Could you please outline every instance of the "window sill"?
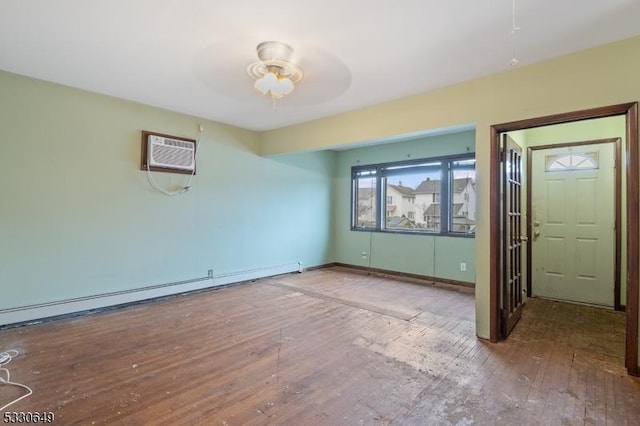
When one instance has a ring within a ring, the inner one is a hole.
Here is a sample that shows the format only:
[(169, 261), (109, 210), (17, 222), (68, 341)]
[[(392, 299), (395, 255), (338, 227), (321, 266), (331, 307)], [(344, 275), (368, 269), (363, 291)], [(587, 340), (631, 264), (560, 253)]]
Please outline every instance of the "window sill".
[(370, 232), (388, 234), (397, 234), (408, 235), (427, 236), (446, 237), (465, 238), (475, 238), (475, 234), (436, 232), (415, 231), (393, 230), (382, 230), (371, 228), (357, 228), (351, 227), (350, 231), (361, 232)]

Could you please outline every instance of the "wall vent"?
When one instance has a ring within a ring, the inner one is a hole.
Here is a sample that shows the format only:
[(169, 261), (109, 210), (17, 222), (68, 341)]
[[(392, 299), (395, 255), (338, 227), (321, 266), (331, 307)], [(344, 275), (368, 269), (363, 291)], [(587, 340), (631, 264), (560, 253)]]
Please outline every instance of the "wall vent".
[(161, 171), (179, 173), (186, 173), (190, 174), (195, 173), (195, 159), (196, 141), (172, 136), (142, 131), (142, 151), (141, 170)]

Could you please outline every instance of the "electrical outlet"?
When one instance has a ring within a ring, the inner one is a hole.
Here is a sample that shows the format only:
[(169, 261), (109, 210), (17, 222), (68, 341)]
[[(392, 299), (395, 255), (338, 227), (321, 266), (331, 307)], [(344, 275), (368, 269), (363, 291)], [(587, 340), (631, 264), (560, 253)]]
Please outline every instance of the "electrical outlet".
[(367, 252), (365, 251), (363, 251), (361, 255), (362, 259), (367, 259)]
[(213, 271), (214, 270), (210, 269), (208, 271), (208, 278), (213, 278)]
[(466, 271), (466, 263), (462, 262), (461, 264), (460, 262), (460, 271)]

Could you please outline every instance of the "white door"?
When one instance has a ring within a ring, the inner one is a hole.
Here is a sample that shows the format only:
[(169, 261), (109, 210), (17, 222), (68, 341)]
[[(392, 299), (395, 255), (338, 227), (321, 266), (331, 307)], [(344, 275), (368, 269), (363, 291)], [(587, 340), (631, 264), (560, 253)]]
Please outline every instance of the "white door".
[(532, 295), (555, 299), (614, 307), (615, 217), (614, 143), (599, 144), (537, 150), (532, 150)]

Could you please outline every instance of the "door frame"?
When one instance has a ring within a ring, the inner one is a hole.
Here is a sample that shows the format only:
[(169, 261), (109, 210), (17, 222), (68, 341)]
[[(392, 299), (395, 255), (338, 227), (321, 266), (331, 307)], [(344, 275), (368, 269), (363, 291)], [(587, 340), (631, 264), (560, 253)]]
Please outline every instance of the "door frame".
[(539, 117), (492, 125), (490, 127), (489, 210), (489, 231), (490, 257), (489, 261), (490, 277), (490, 341), (498, 342), (501, 327), (499, 311), (500, 303), (500, 246), (502, 237), (500, 226), (500, 207), (501, 203), (500, 188), (500, 133), (550, 125), (623, 115), (625, 116), (626, 138), (625, 152), (627, 187), (626, 191), (627, 235), (627, 287), (625, 364), (629, 375), (638, 376), (638, 318), (640, 262), (639, 193), (639, 180), (638, 119), (638, 102), (633, 102)]
[[(621, 159), (621, 142), (620, 138), (608, 138), (573, 142), (565, 142), (553, 143), (531, 147), (527, 147), (527, 171), (526, 169), (527, 183), (526, 191), (527, 195), (527, 204), (526, 209), (527, 215), (526, 232), (529, 243), (533, 241), (532, 198), (533, 193), (532, 160), (533, 151), (558, 148), (574, 147), (587, 145), (614, 144), (614, 162), (615, 166), (614, 179), (614, 219), (615, 223), (614, 240), (614, 249), (615, 253), (614, 264), (614, 301), (613, 305), (615, 310), (619, 311), (623, 310), (621, 304), (621, 284), (620, 280), (621, 266), (621, 171), (620, 163)], [(527, 268), (526, 274), (527, 282), (527, 297), (531, 297), (532, 293), (532, 272), (533, 252), (531, 244), (527, 248), (526, 260)]]

